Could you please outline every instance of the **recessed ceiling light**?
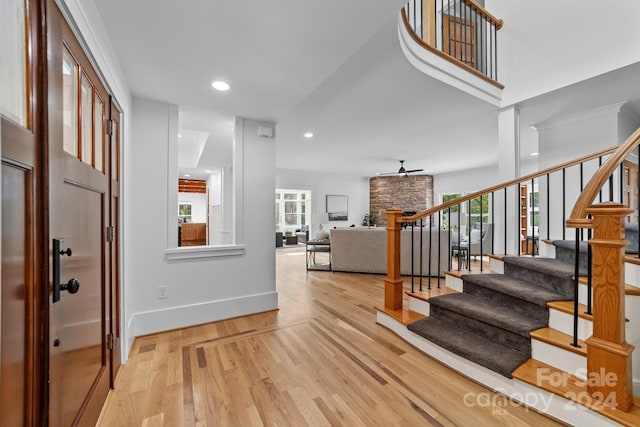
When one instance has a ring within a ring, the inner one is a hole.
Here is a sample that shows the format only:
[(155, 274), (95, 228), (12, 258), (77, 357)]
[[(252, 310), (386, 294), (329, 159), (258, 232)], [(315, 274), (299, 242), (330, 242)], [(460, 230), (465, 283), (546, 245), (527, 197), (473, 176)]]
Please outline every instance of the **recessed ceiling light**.
[(534, 152), (530, 153), (530, 156), (537, 156), (540, 154), (537, 152)]
[(216, 81), (212, 82), (212, 87), (217, 90), (222, 91), (226, 91), (230, 89), (230, 85), (227, 83), (223, 81)]
[(189, 177), (192, 175), (188, 174), (184, 174), (184, 177)]
[(205, 170), (205, 173), (210, 173), (213, 171), (209, 170)]
[(306, 138), (308, 138), (308, 139), (313, 137), (314, 135), (314, 134), (310, 132), (306, 132), (303, 136)]
[(178, 134), (178, 138), (182, 138), (182, 135), (180, 134)]

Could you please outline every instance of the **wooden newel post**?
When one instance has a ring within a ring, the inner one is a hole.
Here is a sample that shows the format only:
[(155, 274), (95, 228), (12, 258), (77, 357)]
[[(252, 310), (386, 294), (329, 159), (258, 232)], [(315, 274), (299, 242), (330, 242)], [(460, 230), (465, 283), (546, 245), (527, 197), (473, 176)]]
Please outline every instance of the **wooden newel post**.
[(625, 341), (625, 286), (624, 265), (625, 247), (629, 242), (624, 239), (624, 217), (633, 211), (618, 203), (607, 202), (595, 205), (585, 211), (593, 217), (593, 238), (589, 242), (593, 249), (593, 335), (586, 340), (587, 348), (587, 389), (591, 397), (623, 411), (628, 411), (633, 403), (632, 378), (632, 352), (634, 347)]
[(402, 309), (403, 301), (403, 284), (400, 273), (400, 225), (396, 219), (402, 217), (403, 211), (398, 209), (390, 209), (385, 212), (387, 216), (387, 276), (385, 280), (385, 298), (384, 305), (386, 309), (397, 310)]

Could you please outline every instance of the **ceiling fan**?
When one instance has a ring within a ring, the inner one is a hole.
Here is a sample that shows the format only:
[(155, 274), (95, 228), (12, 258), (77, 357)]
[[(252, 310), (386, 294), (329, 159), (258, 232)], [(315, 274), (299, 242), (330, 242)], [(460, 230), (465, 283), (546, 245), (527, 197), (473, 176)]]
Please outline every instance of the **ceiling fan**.
[(401, 165), (398, 171), (399, 172), (385, 173), (379, 173), (376, 175), (381, 176), (391, 175), (402, 176), (406, 176), (411, 173), (422, 172), (424, 171), (424, 169), (420, 169), (406, 170), (404, 166), (404, 160), (400, 160)]

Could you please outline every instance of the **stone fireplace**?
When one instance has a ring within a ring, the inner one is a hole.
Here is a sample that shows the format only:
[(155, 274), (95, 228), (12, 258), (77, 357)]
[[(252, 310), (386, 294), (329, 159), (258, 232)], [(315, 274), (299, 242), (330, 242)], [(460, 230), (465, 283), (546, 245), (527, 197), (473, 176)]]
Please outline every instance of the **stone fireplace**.
[(433, 185), (433, 176), (429, 175), (409, 175), (407, 176), (378, 176), (370, 178), (370, 212), (377, 216), (377, 226), (386, 226), (387, 220), (385, 213), (386, 209), (396, 208), (405, 211), (414, 211), (419, 212), (425, 210), (434, 206)]

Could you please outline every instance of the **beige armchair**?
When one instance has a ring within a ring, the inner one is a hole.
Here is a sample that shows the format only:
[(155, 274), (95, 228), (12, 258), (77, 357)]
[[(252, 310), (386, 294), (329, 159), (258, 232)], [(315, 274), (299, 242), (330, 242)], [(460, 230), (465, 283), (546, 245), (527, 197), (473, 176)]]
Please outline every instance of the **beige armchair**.
[(483, 254), (488, 254), (492, 252), (493, 238), (493, 224), (476, 222), (471, 230), (470, 234), (461, 239), (461, 241), (452, 245), (452, 254), (457, 255), (461, 248), (465, 252), (467, 256), (475, 256)]

